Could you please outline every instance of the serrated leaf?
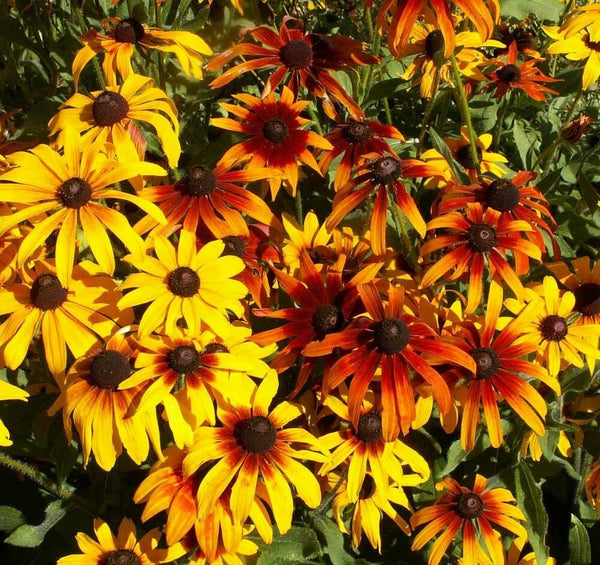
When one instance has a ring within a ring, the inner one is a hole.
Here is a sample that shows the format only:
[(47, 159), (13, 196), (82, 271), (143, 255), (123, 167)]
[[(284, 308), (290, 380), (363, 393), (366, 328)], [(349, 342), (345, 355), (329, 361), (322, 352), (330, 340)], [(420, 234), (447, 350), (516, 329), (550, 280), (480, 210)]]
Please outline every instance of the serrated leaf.
[(571, 516), (571, 523), (569, 531), (569, 537), (570, 565), (588, 565), (592, 563), (591, 546), (588, 531), (582, 523), (573, 513)]
[(293, 526), (285, 535), (275, 537), (272, 544), (264, 547), (257, 562), (257, 565), (271, 565), (274, 563), (307, 563), (316, 557), (322, 555), (322, 552), (319, 541), (314, 531), (310, 528)]
[(7, 533), (10, 533), (26, 522), (24, 514), (18, 509), (8, 506), (0, 506), (0, 531)]
[(56, 500), (48, 505), (45, 511), (45, 519), (40, 525), (34, 525), (24, 524), (15, 529), (4, 542), (15, 546), (32, 548), (40, 545), (44, 540), (47, 533), (55, 524), (59, 522), (66, 513), (61, 500)]
[(437, 133), (433, 128), (429, 128), (429, 134), (433, 145), (436, 150), (441, 153), (448, 163), (453, 172), (454, 176), (458, 179), (460, 184), (466, 185), (470, 184), (469, 178), (464, 169), (459, 163), (455, 161), (449, 148), (445, 142)]

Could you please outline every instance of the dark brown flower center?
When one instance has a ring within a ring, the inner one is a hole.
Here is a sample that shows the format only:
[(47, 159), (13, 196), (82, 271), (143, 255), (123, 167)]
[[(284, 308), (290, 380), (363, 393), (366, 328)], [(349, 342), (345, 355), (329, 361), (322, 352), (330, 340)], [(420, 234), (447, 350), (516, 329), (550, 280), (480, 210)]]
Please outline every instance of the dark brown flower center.
[(430, 58), (433, 58), (435, 54), (445, 49), (445, 40), (443, 34), (440, 30), (434, 30), (427, 35), (425, 42), (425, 50), (427, 54)]
[(344, 321), (342, 313), (338, 307), (331, 305), (324, 305), (318, 307), (315, 311), (312, 318), (312, 326), (316, 334), (321, 336), (341, 329)]
[(182, 194), (189, 197), (199, 196), (207, 196), (216, 190), (217, 186), (217, 178), (211, 169), (201, 166), (195, 166), (179, 181), (173, 187)]
[(131, 371), (129, 361), (124, 355), (117, 351), (113, 350), (103, 350), (94, 356), (91, 365), (89, 377), (91, 384), (103, 389), (112, 390), (116, 390), (121, 382), (129, 376)]
[(123, 96), (116, 92), (108, 91), (103, 91), (94, 101), (92, 105), (92, 114), (95, 121), (98, 126), (111, 126), (121, 121), (127, 116), (129, 109), (129, 105), (127, 101)]
[(382, 438), (382, 423), (380, 415), (374, 412), (369, 412), (360, 416), (356, 436), (362, 442), (370, 444), (375, 443)]
[(360, 122), (355, 122), (348, 125), (343, 128), (342, 133), (343, 138), (349, 143), (358, 144), (366, 142), (372, 135), (372, 131), (367, 125)]
[(262, 416), (255, 416), (236, 423), (234, 430), (234, 436), (237, 442), (244, 450), (254, 453), (264, 453), (270, 450), (275, 444), (277, 437), (277, 432), (275, 427), (271, 421), (267, 418)]
[(118, 23), (114, 30), (114, 37), (117, 42), (126, 43), (136, 43), (142, 39), (145, 34), (144, 28), (140, 22), (133, 18), (127, 18)]
[(53, 310), (61, 306), (66, 299), (67, 295), (67, 290), (61, 284), (56, 275), (49, 273), (45, 273), (38, 276), (31, 286), (30, 293), (30, 300), (34, 306), (42, 310)]
[[(476, 165), (473, 159), (472, 153), (470, 145), (465, 145), (458, 150), (456, 155), (456, 159), (464, 169), (475, 169)], [(476, 148), (476, 152), (479, 162), (482, 156), (482, 152), (481, 148), (477, 146)]]
[(179, 267), (171, 272), (168, 277), (168, 286), (173, 294), (183, 297), (190, 297), (198, 293), (200, 286), (200, 279), (197, 273), (188, 267)]
[(471, 351), (470, 355), (474, 360), (476, 364), (476, 376), (480, 379), (487, 379), (495, 375), (500, 365), (498, 355), (496, 351), (490, 348), (482, 347), (484, 348), (477, 348)]
[(118, 549), (107, 553), (102, 556), (100, 563), (102, 565), (141, 565), (141, 562), (139, 558), (133, 551), (125, 549)]
[(90, 201), (92, 194), (92, 189), (89, 183), (83, 179), (77, 177), (69, 179), (63, 183), (59, 189), (58, 195), (63, 205), (69, 208), (77, 209), (85, 205)]
[(376, 488), (375, 482), (371, 475), (365, 474), (363, 481), (358, 497), (359, 499), (363, 500), (371, 498), (375, 492)]
[(203, 354), (222, 353), (229, 353), (229, 349), (224, 345), (216, 342), (212, 342), (214, 343), (207, 344), (203, 350)]
[(196, 349), (192, 346), (187, 345), (177, 346), (174, 350), (169, 351), (167, 355), (167, 362), (170, 368), (179, 374), (186, 374), (194, 372), (200, 366), (200, 357)]
[(594, 51), (600, 52), (600, 41), (591, 41), (590, 38), (589, 34), (588, 34), (583, 38), (582, 39), (586, 47)]
[(487, 205), (497, 211), (504, 212), (512, 211), (520, 203), (520, 196), (519, 189), (510, 181), (506, 179), (496, 179), (487, 187), (486, 197)]
[(565, 338), (568, 332), (568, 325), (566, 321), (563, 317), (556, 315), (549, 315), (542, 320), (540, 327), (541, 334), (546, 340), (553, 341), (560, 341)]
[(596, 283), (584, 283), (574, 290), (575, 300), (575, 310), (585, 316), (592, 316), (600, 314), (600, 285)]
[(469, 492), (460, 496), (457, 502), (457, 514), (464, 519), (475, 519), (479, 517), (483, 511), (484, 507), (482, 498), (475, 493)]
[(297, 39), (291, 41), (279, 49), (279, 55), (282, 63), (292, 70), (301, 69), (309, 67), (312, 61), (313, 53), (312, 46), (307, 42), (301, 39)]
[(372, 164), (371, 167), (373, 178), (373, 182), (378, 183), (388, 183), (392, 182), (401, 176), (402, 170), (401, 162), (391, 157), (384, 157)]
[(244, 257), (247, 244), (243, 239), (238, 236), (227, 236), (222, 238), (225, 245), (225, 247), (222, 255), (226, 255), (235, 256), (242, 258)]
[(269, 141), (273, 143), (280, 143), (288, 137), (289, 131), (286, 123), (280, 119), (276, 118), (268, 121), (264, 123), (262, 129), (264, 137)]
[(399, 319), (395, 318), (386, 318), (374, 324), (374, 342), (380, 352), (391, 355), (402, 351), (410, 341), (410, 332), (406, 323)]
[(497, 236), (495, 228), (485, 223), (477, 223), (470, 227), (468, 231), (468, 240), (471, 247), (474, 251), (481, 253), (487, 252), (495, 246), (497, 242)]
[(521, 72), (519, 68), (515, 65), (511, 64), (507, 64), (495, 72), (499, 80), (507, 84), (511, 82), (520, 80), (521, 76)]

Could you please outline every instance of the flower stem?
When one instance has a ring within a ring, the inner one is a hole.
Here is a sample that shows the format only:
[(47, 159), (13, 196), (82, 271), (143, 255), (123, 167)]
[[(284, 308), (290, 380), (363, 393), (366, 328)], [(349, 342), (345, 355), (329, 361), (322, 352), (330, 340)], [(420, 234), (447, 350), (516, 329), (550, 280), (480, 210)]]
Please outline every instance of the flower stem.
[(433, 86), (431, 96), (427, 103), (424, 114), (423, 121), (419, 137), (419, 143), (417, 157), (418, 159), (420, 157), (423, 151), (423, 147), (424, 141), (425, 136), (433, 108), (437, 95), (439, 85), (440, 73), (440, 69), (436, 67), (436, 72)]
[[(158, 60), (159, 80), (160, 88), (164, 91), (166, 87), (165, 77), (164, 56), (162, 51), (158, 51)], [(156, 27), (163, 29), (162, 28), (162, 16), (160, 7), (159, 3), (154, 1)]]
[(409, 259), (408, 263), (409, 263), (415, 272), (420, 272), (420, 266), (414, 249), (411, 243), (407, 229), (402, 217), (400, 216), (399, 207), (392, 197), (390, 192), (388, 192), (389, 198), (389, 204), (391, 205), (393, 212), (393, 216), (396, 230), (402, 241), (403, 246), (405, 249), (405, 258)]
[(477, 144), (476, 146), (477, 137), (473, 127), (467, 99), (465, 91), (463, 86), (459, 69), (454, 54), (451, 54), (450, 58), (459, 105), (459, 109), (464, 122), (468, 129), (469, 139), (473, 162), (475, 163), (475, 167), (479, 172), (479, 159), (477, 153)]
[(320, 123), (318, 115), (314, 108), (312, 104), (309, 104), (307, 108), (310, 117), (312, 121), (313, 121), (318, 134), (323, 136), (323, 130)]
[(341, 475), (333, 489), (328, 492), (323, 498), (321, 504), (314, 510), (314, 514), (318, 516), (324, 514), (328, 509), (333, 499), (336, 495), (339, 488), (347, 477), (348, 473), (348, 467)]

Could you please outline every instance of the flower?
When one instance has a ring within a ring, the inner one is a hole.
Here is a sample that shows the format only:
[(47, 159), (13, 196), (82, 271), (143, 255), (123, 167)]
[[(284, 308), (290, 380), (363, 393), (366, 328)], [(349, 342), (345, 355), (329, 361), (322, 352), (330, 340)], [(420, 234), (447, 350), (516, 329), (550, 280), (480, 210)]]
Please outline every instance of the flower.
[(164, 174), (164, 170), (157, 165), (141, 161), (121, 162), (115, 160), (110, 149), (105, 153), (103, 147), (96, 144), (82, 145), (79, 135), (72, 129), (65, 132), (63, 155), (46, 145), (39, 145), (29, 151), (11, 154), (12, 168), (0, 176), (0, 197), (9, 202), (27, 205), (10, 216), (3, 217), (0, 225), (3, 233), (28, 220), (35, 226), (23, 239), (18, 249), (17, 262), (20, 267), (39, 249), (54, 230), (58, 230), (56, 245), (56, 259), (58, 276), (63, 286), (67, 286), (77, 254), (77, 229), (79, 225), (94, 256), (105, 273), (113, 274), (115, 267), (114, 250), (107, 233), (107, 227), (140, 261), (144, 254), (144, 245), (123, 214), (103, 203), (104, 199), (122, 200), (133, 204), (151, 216), (155, 222), (165, 223), (164, 215), (156, 206), (139, 197), (120, 190), (107, 188), (116, 183), (141, 175)]
[(128, 390), (119, 390), (119, 385), (131, 375), (131, 361), (137, 353), (136, 346), (131, 337), (127, 335), (128, 327), (110, 337), (104, 346), (93, 347), (84, 357), (77, 359), (68, 372), (64, 389), (48, 413), (52, 415), (62, 407), (65, 432), (70, 443), (72, 436), (72, 419), (80, 437), (83, 456), (83, 466), (88, 465), (90, 454), (94, 454), (97, 463), (104, 471), (111, 471), (124, 446), (131, 459), (139, 466), (146, 458), (149, 450), (149, 437), (157, 457), (162, 458), (159, 429), (155, 412), (149, 412), (132, 414), (131, 407), (148, 387), (148, 382)]
[(353, 210), (357, 207), (373, 193), (376, 195), (370, 222), (370, 232), (373, 251), (376, 255), (384, 255), (386, 250), (386, 235), (388, 200), (388, 192), (393, 198), (395, 203), (406, 216), (410, 223), (422, 237), (425, 233), (425, 222), (415, 202), (406, 190), (399, 178), (413, 178), (429, 176), (437, 173), (436, 169), (417, 159), (400, 159), (390, 156), (384, 156), (377, 158), (376, 154), (370, 154), (374, 159), (359, 168), (355, 177), (336, 193), (333, 202), (333, 209), (326, 222), (327, 229), (332, 230)]
[(463, 555), (463, 565), (475, 565), (479, 562), (476, 558), (477, 553), (483, 550), (477, 539), (476, 524), (481, 534), (493, 563), (504, 563), (503, 547), (499, 533), (491, 526), (494, 524), (510, 531), (519, 537), (527, 537), (525, 529), (517, 520), (525, 520), (523, 513), (511, 503), (515, 502), (513, 495), (505, 488), (495, 488), (487, 490), (487, 479), (477, 473), (472, 490), (461, 486), (455, 479), (448, 478), (437, 484), (435, 489), (450, 491), (438, 498), (433, 506), (420, 509), (412, 517), (410, 522), (413, 529), (428, 523), (430, 524), (421, 530), (413, 540), (412, 551), (418, 551), (438, 533), (443, 532), (430, 549), (428, 565), (435, 565), (439, 563), (453, 538), (462, 529)]
[[(227, 488), (231, 486), (230, 506), (235, 520), (240, 523), (249, 515), (257, 487), (259, 476), (266, 489), (274, 517), (280, 532), (284, 534), (290, 529), (293, 510), (292, 496), (288, 481), (294, 485), (299, 496), (311, 508), (316, 508), (321, 500), (321, 490), (313, 474), (295, 459), (306, 459), (322, 462), (328, 461), (327, 453), (314, 451), (323, 449), (317, 439), (302, 428), (281, 428), (302, 414), (301, 406), (285, 401), (280, 403), (269, 413), (269, 407), (278, 387), (277, 373), (272, 369), (247, 399), (235, 399), (233, 404), (222, 403), (217, 415), (224, 427), (202, 427), (197, 429), (195, 441), (183, 463), (184, 478), (191, 476), (207, 461), (216, 461), (201, 482), (197, 494), (198, 514), (201, 519), (210, 514), (217, 500)], [(298, 442), (308, 445), (311, 449), (296, 450), (291, 444)]]
[(291, 274), (295, 275), (298, 271), (300, 263), (300, 257), (303, 251), (306, 251), (315, 263), (320, 263), (324, 257), (333, 257), (333, 255), (328, 247), (332, 236), (331, 232), (327, 229), (324, 223), (320, 221), (315, 212), (311, 210), (304, 217), (303, 225), (301, 227), (294, 217), (284, 212), (282, 214), (282, 221), (286, 236), (282, 244), (283, 262)]
[[(19, 400), (26, 401), (30, 394), (24, 390), (5, 381), (0, 379), (0, 401), (13, 400)], [(1, 419), (0, 422), (0, 446), (5, 447), (9, 446), (13, 443), (10, 439), (10, 435), (8, 430)]]
[(122, 326), (131, 323), (134, 314), (127, 308), (119, 308), (115, 305), (122, 295), (116, 289), (116, 284), (111, 277), (101, 273), (98, 266), (88, 261), (81, 262), (74, 267), (72, 275), (66, 285), (59, 280), (53, 260), (41, 260), (35, 262), (33, 269), (23, 269), (20, 273), (20, 282), (13, 282), (0, 289), (0, 315), (10, 314), (0, 326), (0, 351), (7, 366), (15, 371), (25, 358), (32, 340), (41, 332), (46, 362), (50, 371), (58, 382), (62, 382), (67, 363), (67, 346), (76, 358), (81, 357), (101, 339), (108, 337)]
[(528, 232), (533, 230), (529, 223), (523, 220), (502, 219), (501, 214), (492, 208), (484, 209), (480, 203), (467, 204), (465, 215), (455, 212), (451, 212), (433, 219), (428, 224), (428, 229), (449, 228), (456, 232), (448, 235), (439, 235), (423, 244), (420, 253), (424, 256), (441, 249), (448, 248), (448, 252), (427, 270), (422, 281), (422, 287), (429, 287), (450, 270), (455, 269), (450, 279), (455, 280), (465, 273), (469, 272), (469, 288), (466, 312), (472, 313), (481, 302), (483, 275), (487, 260), (491, 278), (500, 284), (504, 281), (518, 297), (523, 298), (524, 292), (523, 285), (504, 256), (508, 250), (516, 251), (540, 261), (541, 255), (539, 248), (530, 241), (518, 237), (520, 231)]
[(252, 136), (249, 140), (239, 143), (228, 149), (221, 159), (222, 165), (228, 167), (247, 161), (245, 168), (251, 171), (268, 167), (272, 172), (268, 179), (272, 198), (274, 199), (284, 178), (289, 184), (293, 195), (295, 195), (298, 181), (298, 168), (297, 159), (321, 174), (318, 164), (306, 146), (311, 145), (325, 149), (332, 149), (331, 143), (315, 132), (299, 129), (311, 121), (300, 117), (300, 114), (310, 102), (304, 101), (294, 102), (292, 91), (285, 86), (278, 101), (274, 91), (261, 100), (249, 94), (238, 94), (233, 96), (250, 109), (226, 103), (220, 103), (221, 107), (242, 120), (240, 122), (230, 118), (211, 118), (210, 124), (227, 130), (239, 132)]
[(500, 98), (513, 89), (518, 88), (522, 90), (531, 98), (538, 101), (546, 102), (546, 94), (558, 94), (558, 92), (539, 83), (559, 82), (562, 79), (555, 79), (546, 75), (534, 66), (540, 61), (544, 61), (544, 59), (533, 60), (517, 65), (517, 44), (514, 40), (509, 47), (507, 59), (506, 63), (490, 74), (491, 78), (496, 86), (496, 91), (493, 98)]
[(343, 155), (337, 166), (334, 181), (334, 187), (336, 191), (343, 187), (350, 179), (352, 171), (361, 164), (361, 157), (370, 153), (376, 153), (383, 156), (386, 152), (396, 154), (385, 138), (394, 139), (400, 141), (405, 141), (404, 137), (394, 126), (382, 123), (378, 121), (363, 118), (343, 123), (337, 123), (325, 137), (333, 146), (332, 150), (322, 152), (319, 162), (322, 173), (326, 174), (330, 169), (331, 164), (338, 156)]
[(212, 51), (202, 38), (193, 33), (184, 31), (166, 31), (156, 27), (150, 27), (131, 17), (124, 19), (113, 17), (101, 19), (101, 23), (106, 33), (102, 34), (92, 28), (79, 38), (84, 46), (76, 53), (72, 64), (73, 80), (77, 89), (80, 75), (86, 64), (99, 52), (105, 52), (102, 68), (110, 85), (116, 85), (117, 71), (124, 80), (133, 73), (131, 62), (136, 46), (144, 52), (149, 49), (156, 49), (160, 51), (173, 53), (177, 58), (184, 72), (197, 79), (202, 79), (202, 55), (211, 55)]
[(287, 16), (282, 24), (278, 33), (266, 26), (260, 26), (249, 30), (249, 36), (265, 45), (261, 46), (249, 43), (240, 43), (224, 51), (206, 65), (206, 70), (215, 71), (220, 69), (237, 56), (253, 57), (233, 67), (211, 82), (211, 88), (220, 88), (244, 73), (252, 70), (274, 68), (276, 69), (268, 79), (263, 92), (263, 97), (276, 89), (289, 74), (287, 86), (292, 89), (294, 100), (298, 97), (299, 86), (303, 86), (322, 99), (324, 112), (332, 119), (337, 119), (338, 113), (331, 98), (345, 106), (354, 119), (359, 119), (364, 116), (363, 111), (342, 86), (330, 73), (331, 71), (348, 70), (356, 66), (378, 63), (381, 59), (365, 52), (365, 44), (344, 36), (332, 36), (313, 33), (305, 33), (299, 20)]
[(347, 378), (352, 375), (348, 399), (350, 419), (356, 430), (359, 422), (362, 401), (377, 370), (381, 369), (381, 382), (383, 435), (387, 442), (396, 438), (400, 430), (406, 434), (416, 416), (413, 387), (409, 371), (409, 367), (434, 386), (434, 396), (442, 413), (447, 413), (451, 406), (450, 392), (444, 380), (423, 355), (429, 355), (453, 363), (459, 364), (474, 372), (476, 363), (468, 354), (449, 344), (443, 343), (432, 328), (408, 312), (404, 304), (404, 289), (400, 286), (389, 286), (389, 301), (385, 305), (374, 283), (358, 286), (358, 291), (368, 314), (357, 316), (343, 331), (330, 334), (320, 341), (314, 341), (307, 345), (303, 352), (306, 357), (318, 357), (331, 353), (334, 348), (351, 351), (342, 355), (327, 372), (323, 381), (323, 393), (327, 394), (336, 388)]
[(89, 97), (78, 92), (62, 104), (58, 112), (49, 122), (51, 136), (58, 134), (57, 143), (62, 147), (65, 143), (65, 130), (72, 129), (81, 134), (84, 147), (96, 141), (100, 144), (107, 142), (113, 143), (119, 161), (128, 164), (144, 158), (145, 143), (134, 121), (148, 122), (154, 128), (171, 167), (176, 167), (181, 151), (178, 135), (179, 127), (177, 119), (178, 112), (172, 100), (160, 89), (152, 86), (153, 82), (151, 78), (131, 73), (119, 86), (108, 86), (102, 91), (91, 92)]
[(121, 522), (117, 536), (112, 533), (109, 526), (102, 520), (98, 518), (94, 520), (94, 531), (98, 542), (81, 531), (76, 536), (77, 543), (82, 553), (65, 556), (58, 560), (57, 565), (151, 565), (174, 560), (178, 555), (170, 555), (168, 550), (156, 549), (161, 535), (158, 528), (153, 529), (138, 541), (136, 535), (135, 525), (130, 519), (124, 518)]
[(225, 244), (220, 240), (210, 241), (197, 251), (195, 234), (182, 229), (177, 249), (163, 236), (158, 235), (153, 238), (155, 258), (147, 254), (140, 264), (129, 256), (123, 259), (134, 264), (142, 272), (129, 275), (119, 289), (134, 289), (123, 297), (118, 304), (119, 309), (152, 302), (141, 317), (138, 330), (139, 337), (144, 337), (163, 325), (167, 335), (172, 334), (178, 320), (183, 317), (191, 334), (198, 335), (201, 322), (206, 323), (218, 336), (227, 331), (229, 326), (227, 308), (239, 317), (243, 315), (243, 306), (239, 301), (247, 295), (247, 288), (240, 282), (231, 278), (243, 271), (244, 265), (239, 257), (223, 255)]

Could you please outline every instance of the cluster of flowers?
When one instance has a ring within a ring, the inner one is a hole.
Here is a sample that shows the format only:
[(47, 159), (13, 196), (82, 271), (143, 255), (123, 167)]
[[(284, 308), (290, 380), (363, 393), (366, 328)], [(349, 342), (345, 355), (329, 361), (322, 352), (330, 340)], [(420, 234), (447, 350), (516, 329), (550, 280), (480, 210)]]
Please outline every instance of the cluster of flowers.
[[(181, 153), (176, 106), (165, 91), (134, 71), (130, 60), (138, 48), (174, 54), (185, 73), (201, 79), (203, 60), (212, 50), (195, 34), (148, 27), (133, 19), (109, 18), (104, 32), (87, 31), (72, 66), (76, 87), (84, 66), (103, 52), (104, 89), (70, 97), (50, 122), (50, 143), (7, 155), (0, 178), (0, 283), (0, 357), (7, 368), (18, 369), (37, 343), (59, 393), (50, 413), (61, 412), (67, 437), (77, 430), (85, 468), (91, 457), (107, 472), (124, 450), (137, 465), (147, 460), (151, 445), (158, 459), (133, 497), (144, 506), (142, 521), (165, 512), (166, 549), (159, 549), (160, 532), (153, 530), (137, 543), (133, 523), (125, 519), (116, 538), (102, 520), (95, 523), (98, 542), (80, 533), (79, 548), (95, 562), (72, 555), (59, 563), (155, 563), (190, 554), (191, 563), (235, 563), (258, 549), (245, 535), (254, 530), (267, 544), (273, 540), (273, 521), (282, 534), (291, 528), (295, 495), (312, 509), (322, 504), (322, 492), (332, 493), (334, 518), (346, 534), (347, 507), (352, 507), (352, 540), (358, 546), (363, 533), (376, 550), (381, 548), (379, 525), (383, 512), (406, 534), (428, 523), (413, 540), (416, 551), (437, 535), (428, 562), (438, 564), (459, 530), (462, 534), (464, 563), (504, 563), (504, 549), (496, 526), (512, 532), (524, 543), (523, 515), (506, 489), (490, 489), (481, 475), (469, 489), (448, 478), (437, 486), (445, 493), (432, 506), (413, 511), (405, 491), (429, 480), (430, 469), (423, 457), (399, 438), (439, 417), (448, 434), (459, 427), (463, 450), (473, 450), (484, 421), (491, 447), (503, 444), (500, 410), (510, 410), (530, 428), (522, 443), (538, 459), (549, 401), (561, 392), (560, 377), (569, 367), (595, 367), (600, 333), (600, 265), (583, 256), (569, 264), (561, 262), (551, 211), (530, 170), (508, 175), (488, 133), (474, 140), (465, 125), (459, 138), (445, 138), (451, 157), (431, 148), (416, 159), (400, 158), (388, 140), (404, 141), (396, 127), (368, 118), (331, 72), (379, 63), (358, 40), (306, 32), (297, 20), (286, 18), (277, 32), (266, 25), (249, 30), (253, 42), (241, 42), (213, 58), (204, 68), (214, 72), (243, 56), (210, 84), (217, 90), (248, 71), (272, 69), (260, 98), (241, 92), (219, 106), (229, 117), (212, 118), (211, 125), (245, 135), (245, 140), (231, 147), (213, 169), (197, 165), (177, 180), (160, 165), (145, 161), (145, 141), (138, 127), (154, 127), (170, 168), (176, 167)], [(414, 56), (404, 78), (414, 80), (425, 99), (442, 84), (463, 76), (466, 92), (495, 87), (498, 98), (517, 88), (538, 101), (555, 92), (542, 84), (555, 81), (535, 67), (541, 57), (527, 31), (499, 26), (498, 0), (444, 1), (385, 0), (375, 21), (395, 57)], [(301, 221), (277, 212), (246, 185), (253, 182), (274, 200), (282, 186), (298, 198), (299, 163), (324, 176), (335, 169), (333, 208), (322, 224), (312, 211)], [(588, 59), (583, 80), (586, 89), (598, 78), (600, 44), (599, 3), (575, 10), (561, 27), (546, 30), (557, 41), (547, 51)], [(315, 94), (333, 124), (325, 136), (307, 129), (305, 90)], [(422, 189), (436, 191), (426, 222), (404, 179), (420, 179)], [(373, 198), (362, 233), (340, 225), (349, 214)], [(550, 252), (549, 275), (524, 286), (521, 277)], [(404, 237), (405, 255), (387, 246), (388, 214)], [(591, 503), (600, 499), (600, 465), (598, 461), (586, 482)], [(2, 398), (26, 399), (27, 392), (0, 381)], [(171, 446), (160, 445), (161, 419), (172, 433)], [(575, 445), (563, 430), (559, 447), (566, 457)], [(410, 242), (405, 218), (423, 241)], [(286, 391), (281, 375), (289, 370), (295, 381)], [(2, 445), (11, 445), (3, 428)]]

